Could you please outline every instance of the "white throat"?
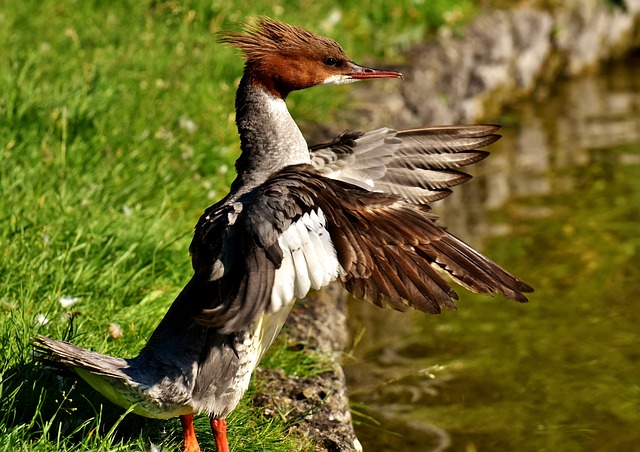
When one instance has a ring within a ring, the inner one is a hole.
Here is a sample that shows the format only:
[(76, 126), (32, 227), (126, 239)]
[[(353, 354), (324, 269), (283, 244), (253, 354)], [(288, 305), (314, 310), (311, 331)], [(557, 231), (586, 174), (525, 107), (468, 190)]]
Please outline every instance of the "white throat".
[(242, 154), (236, 162), (236, 169), (238, 173), (238, 181), (245, 189), (259, 184), (275, 173), (288, 166), (311, 163), (308, 145), (301, 132), (288, 110), (285, 101), (260, 87), (250, 84), (241, 84), (236, 101), (236, 121), (241, 140)]

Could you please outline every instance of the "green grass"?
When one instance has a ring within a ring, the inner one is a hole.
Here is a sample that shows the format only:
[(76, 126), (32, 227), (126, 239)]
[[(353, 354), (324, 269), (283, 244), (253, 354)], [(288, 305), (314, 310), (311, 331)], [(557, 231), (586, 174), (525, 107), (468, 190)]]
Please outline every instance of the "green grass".
[[(152, 421), (129, 415), (122, 423), (122, 412), (82, 383), (46, 372), (33, 364), (30, 338), (37, 334), (66, 339), (93, 350), (124, 357), (135, 355), (191, 274), (188, 249), (193, 227), (204, 208), (221, 198), (233, 177), (232, 165), (239, 152), (233, 114), (234, 87), (242, 71), (242, 62), (233, 50), (216, 44), (214, 33), (250, 16), (269, 14), (338, 39), (357, 62), (381, 59), (396, 63), (404, 49), (444, 25), (451, 27), (474, 12), (472, 0), (345, 1), (340, 8), (331, 2), (257, 1), (241, 7), (230, 1), (163, 2), (151, 1), (100, 2), (92, 1), (3, 1), (0, 10), (0, 355), (0, 450), (144, 450), (151, 441), (164, 447), (180, 443), (180, 423)], [(261, 386), (258, 381), (230, 420), (231, 445), (238, 450), (289, 450), (309, 447), (286, 434), (286, 423), (263, 419), (251, 402), (251, 393)], [(345, 89), (321, 88), (290, 96), (292, 113), (310, 130), (315, 122), (325, 122), (344, 102)], [(267, 364), (295, 373), (318, 372), (317, 362), (285, 345), (274, 351)], [(202, 442), (212, 448), (205, 418), (198, 420)], [(111, 323), (119, 325), (124, 336), (113, 340), (108, 332)], [(76, 304), (65, 308), (59, 303), (63, 297), (77, 298)]]

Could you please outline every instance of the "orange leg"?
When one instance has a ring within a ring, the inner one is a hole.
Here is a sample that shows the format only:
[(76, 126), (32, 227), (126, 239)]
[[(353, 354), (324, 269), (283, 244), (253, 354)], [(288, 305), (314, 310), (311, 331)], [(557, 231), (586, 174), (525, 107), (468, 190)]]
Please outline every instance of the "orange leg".
[(180, 419), (183, 430), (184, 442), (184, 452), (200, 452), (201, 450), (196, 437), (194, 425), (193, 423), (194, 415), (193, 413), (185, 415), (180, 415)]
[(216, 452), (230, 452), (227, 435), (227, 423), (225, 419), (215, 419), (211, 418), (211, 427), (214, 435), (216, 446)]

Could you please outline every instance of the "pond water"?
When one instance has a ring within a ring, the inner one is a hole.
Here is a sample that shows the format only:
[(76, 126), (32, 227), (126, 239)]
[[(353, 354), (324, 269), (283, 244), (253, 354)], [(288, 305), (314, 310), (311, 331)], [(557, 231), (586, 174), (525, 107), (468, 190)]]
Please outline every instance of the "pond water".
[(346, 367), (358, 435), (366, 450), (420, 451), (451, 450), (471, 451), (502, 450), (534, 451), (640, 450), (640, 59), (634, 58), (595, 74), (559, 83), (544, 101), (523, 102), (506, 120), (502, 140), (491, 147), (492, 155), (473, 169), (474, 179), (455, 190), (451, 197), (433, 207), (453, 232), (532, 285), (536, 290), (526, 305), (467, 293), (461, 288), (458, 310), (433, 317), (414, 312), (395, 313), (357, 302), (350, 303), (350, 324), (357, 341)]

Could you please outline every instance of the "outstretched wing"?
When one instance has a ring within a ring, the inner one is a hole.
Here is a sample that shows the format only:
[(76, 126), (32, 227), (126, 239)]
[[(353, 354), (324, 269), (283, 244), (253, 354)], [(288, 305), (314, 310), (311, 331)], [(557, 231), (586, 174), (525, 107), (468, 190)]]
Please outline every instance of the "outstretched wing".
[(501, 137), (495, 133), (500, 127), (496, 125), (465, 125), (461, 126), (438, 126), (400, 131), (384, 128), (368, 132), (345, 132), (331, 142), (310, 147), (312, 163), (321, 175), (350, 183), (365, 189), (401, 195), (404, 199), (416, 204), (423, 204), (444, 198), (451, 193), (450, 187), (466, 182), (471, 176), (457, 169), (484, 159), (489, 153), (476, 149), (489, 145)]
[(458, 296), (450, 284), (443, 276), (447, 276), (473, 291), (487, 294), (502, 293), (505, 297), (521, 302), (528, 301), (524, 293), (533, 291), (531, 287), (445, 230), (428, 211), (428, 207), (411, 204), (399, 196), (368, 191), (347, 183), (317, 176), (299, 170), (288, 170), (287, 179), (298, 179), (315, 199), (314, 204), (326, 215), (329, 232), (341, 266), (340, 282), (357, 298), (365, 299), (379, 306), (403, 310), (408, 306), (424, 312), (437, 313), (444, 307), (453, 309)]
[(275, 312), (290, 304), (296, 298), (302, 298), (312, 289), (317, 289), (338, 278), (350, 292), (377, 305), (402, 310), (409, 306), (425, 312), (437, 313), (444, 307), (453, 309), (457, 294), (443, 274), (472, 290), (486, 294), (500, 293), (513, 300), (526, 301), (525, 293), (532, 290), (529, 286), (445, 230), (428, 211), (428, 206), (414, 205), (398, 195), (370, 191), (348, 183), (321, 176), (310, 166), (296, 166), (284, 169), (259, 187), (233, 201), (224, 200), (207, 210), (198, 224), (191, 248), (195, 273), (203, 276), (213, 289), (207, 290), (209, 302), (198, 312), (197, 321), (203, 325), (219, 329), (223, 333), (238, 331), (257, 319), (264, 312)]

